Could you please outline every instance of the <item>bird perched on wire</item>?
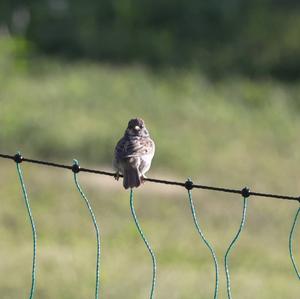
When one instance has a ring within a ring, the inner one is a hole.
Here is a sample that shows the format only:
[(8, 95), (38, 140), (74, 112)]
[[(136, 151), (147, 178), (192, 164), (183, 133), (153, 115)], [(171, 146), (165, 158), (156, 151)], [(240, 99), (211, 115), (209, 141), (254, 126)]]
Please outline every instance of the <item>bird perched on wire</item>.
[(115, 179), (119, 180), (120, 173), (124, 175), (123, 181), (123, 185), (125, 189), (136, 187), (139, 187), (143, 181), (146, 172), (150, 169), (151, 163), (155, 150), (155, 145), (150, 136), (143, 120), (139, 118), (135, 118), (130, 120), (123, 136), (117, 144), (115, 148), (113, 164), (116, 171)]

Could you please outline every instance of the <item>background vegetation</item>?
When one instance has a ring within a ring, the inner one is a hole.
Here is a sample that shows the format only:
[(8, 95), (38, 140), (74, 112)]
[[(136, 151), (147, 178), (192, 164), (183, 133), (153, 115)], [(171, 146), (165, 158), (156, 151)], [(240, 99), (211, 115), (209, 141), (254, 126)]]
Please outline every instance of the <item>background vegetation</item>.
[[(144, 118), (158, 149), (148, 176), (184, 180), (188, 177), (199, 183), (240, 188), (246, 185), (255, 190), (295, 195), (300, 193), (299, 176), (300, 155), (299, 150), (300, 110), (299, 59), (299, 12), (297, 1), (252, 1), (246, 5), (240, 1), (196, 2), (185, 5), (180, 1), (167, 2), (103, 1), (85, 6), (79, 1), (26, 1), (1, 1), (0, 70), (0, 152), (12, 154), (19, 150), (26, 156), (70, 163), (76, 158), (85, 166), (110, 170), (114, 146), (123, 133), (129, 118), (139, 116)], [(72, 180), (72, 172), (23, 164), (24, 172), (38, 232), (37, 298), (91, 298), (94, 291), (94, 265), (96, 250), (92, 223)], [(136, 191), (137, 214), (158, 258), (158, 279), (157, 298), (212, 299), (214, 273), (211, 258), (205, 246), (200, 241), (193, 226), (186, 191), (180, 188), (147, 184)], [(288, 235), (298, 203), (251, 197), (245, 230), (231, 258), (232, 290), (234, 298), (298, 299), (300, 289), (288, 256)], [(79, 178), (95, 209), (102, 235), (102, 298), (147, 299), (151, 278), (151, 261), (131, 219), (128, 193), (111, 178), (80, 173)], [(32, 246), (30, 229), (13, 161), (0, 160), (0, 298), (7, 299), (26, 297), (29, 293)], [(237, 196), (194, 190), (195, 202), (203, 230), (216, 249), (221, 267), (220, 299), (226, 297), (223, 255), (238, 227), (242, 210), (241, 199)], [(299, 263), (299, 232), (297, 228), (295, 243), (296, 259)]]
[(198, 66), (212, 76), (223, 76), (234, 71), (256, 77), (269, 75), (288, 80), (299, 78), (300, 72), (300, 47), (299, 43), (300, 23), (299, 0), (255, 0), (249, 1), (235, 0), (191, 1), (179, 0), (151, 0), (105, 0), (97, 1), (67, 0), (14, 1), (2, 0), (0, 6), (0, 26), (5, 30), (24, 37), (32, 43), (37, 50), (50, 54), (58, 54), (71, 58), (85, 57), (104, 61), (128, 63), (128, 62), (143, 63), (156, 67), (169, 65), (182, 66)]

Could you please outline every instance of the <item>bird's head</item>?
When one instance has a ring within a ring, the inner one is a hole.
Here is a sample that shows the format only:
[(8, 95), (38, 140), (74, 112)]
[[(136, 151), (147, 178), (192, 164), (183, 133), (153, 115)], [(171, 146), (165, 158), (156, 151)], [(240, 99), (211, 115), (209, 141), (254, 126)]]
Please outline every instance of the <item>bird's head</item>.
[(143, 120), (139, 118), (134, 118), (129, 121), (128, 126), (125, 133), (126, 134), (130, 136), (147, 137), (149, 136), (148, 130), (146, 129), (145, 124)]

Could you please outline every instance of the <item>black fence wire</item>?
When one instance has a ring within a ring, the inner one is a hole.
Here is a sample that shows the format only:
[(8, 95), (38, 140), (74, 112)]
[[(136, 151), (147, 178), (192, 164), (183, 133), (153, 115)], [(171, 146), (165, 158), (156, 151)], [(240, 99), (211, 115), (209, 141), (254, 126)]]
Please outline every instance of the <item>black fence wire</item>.
[[(300, 196), (295, 196), (281, 195), (269, 193), (264, 193), (251, 191), (246, 187), (240, 190), (238, 189), (218, 187), (195, 184), (190, 180), (185, 181), (187, 182), (182, 182), (167, 180), (148, 178), (146, 178), (143, 180), (155, 183), (171, 185), (179, 186), (184, 187), (189, 190), (194, 189), (202, 189), (220, 192), (239, 194), (245, 197), (253, 196), (260, 197), (265, 197), (277, 199), (290, 200), (300, 201)], [(111, 172), (94, 169), (86, 168), (79, 167), (78, 165), (68, 165), (52, 162), (33, 159), (23, 158), (20, 154), (12, 155), (2, 154), (0, 153), (1, 158), (11, 159), (18, 163), (25, 162), (53, 167), (68, 169), (77, 172), (84, 172), (97, 174), (110, 176), (115, 177), (115, 172)], [(119, 176), (122, 177), (122, 175)]]
[[(16, 162), (17, 170), (21, 186), (23, 196), (30, 221), (32, 230), (33, 245), (32, 274), (31, 285), (29, 299), (33, 299), (35, 290), (36, 280), (36, 259), (37, 237), (36, 229), (33, 216), (32, 214), (20, 163), (25, 162), (39, 164), (45, 166), (67, 169), (71, 170), (74, 175), (74, 182), (89, 211), (95, 229), (97, 245), (96, 272), (95, 299), (100, 299), (100, 275), (101, 271), (100, 266), (100, 232), (95, 215), (88, 199), (79, 184), (77, 176), (79, 172), (84, 172), (110, 176), (115, 176), (115, 172), (110, 172), (99, 170), (80, 167), (78, 161), (73, 159), (73, 165), (68, 165), (40, 160), (24, 158), (20, 153), (14, 155), (0, 154), (0, 158), (9, 159)], [(188, 197), (194, 223), (197, 231), (202, 240), (210, 251), (215, 265), (215, 288), (213, 298), (218, 299), (219, 277), (219, 268), (217, 258), (214, 250), (211, 245), (205, 237), (200, 226), (193, 203), (192, 196), (192, 188), (209, 190), (218, 192), (238, 194), (242, 196), (244, 200), (241, 222), (238, 231), (229, 246), (225, 254), (224, 261), (225, 266), (227, 293), (228, 299), (232, 299), (228, 261), (229, 255), (232, 249), (236, 244), (239, 237), (245, 224), (248, 199), (251, 196), (272, 198), (277, 199), (298, 201), (300, 203), (300, 196), (281, 195), (269, 193), (253, 192), (247, 187), (240, 189), (235, 189), (194, 184), (190, 179), (184, 182), (147, 178), (144, 180), (153, 183), (172, 185), (186, 188), (188, 193)], [(156, 278), (157, 268), (155, 255), (139, 223), (134, 207), (133, 194), (132, 188), (130, 191), (130, 207), (133, 218), (138, 231), (146, 246), (152, 258), (152, 274), (151, 289), (149, 298), (153, 299), (156, 285)], [(300, 211), (300, 207), (298, 207), (294, 218), (289, 236), (289, 251), (292, 264), (298, 279), (300, 280), (300, 273), (297, 266), (293, 252), (293, 244), (295, 229)]]

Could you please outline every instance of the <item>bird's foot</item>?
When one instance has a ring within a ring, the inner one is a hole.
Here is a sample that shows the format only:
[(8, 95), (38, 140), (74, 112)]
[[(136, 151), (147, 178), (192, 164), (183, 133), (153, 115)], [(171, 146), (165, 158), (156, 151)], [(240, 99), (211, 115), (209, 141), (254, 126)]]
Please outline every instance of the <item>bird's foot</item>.
[(144, 180), (148, 178), (144, 175), (141, 175), (141, 182), (142, 184), (145, 183), (146, 180)]
[(114, 175), (115, 180), (118, 181), (120, 177), (120, 173), (118, 172), (117, 171)]

